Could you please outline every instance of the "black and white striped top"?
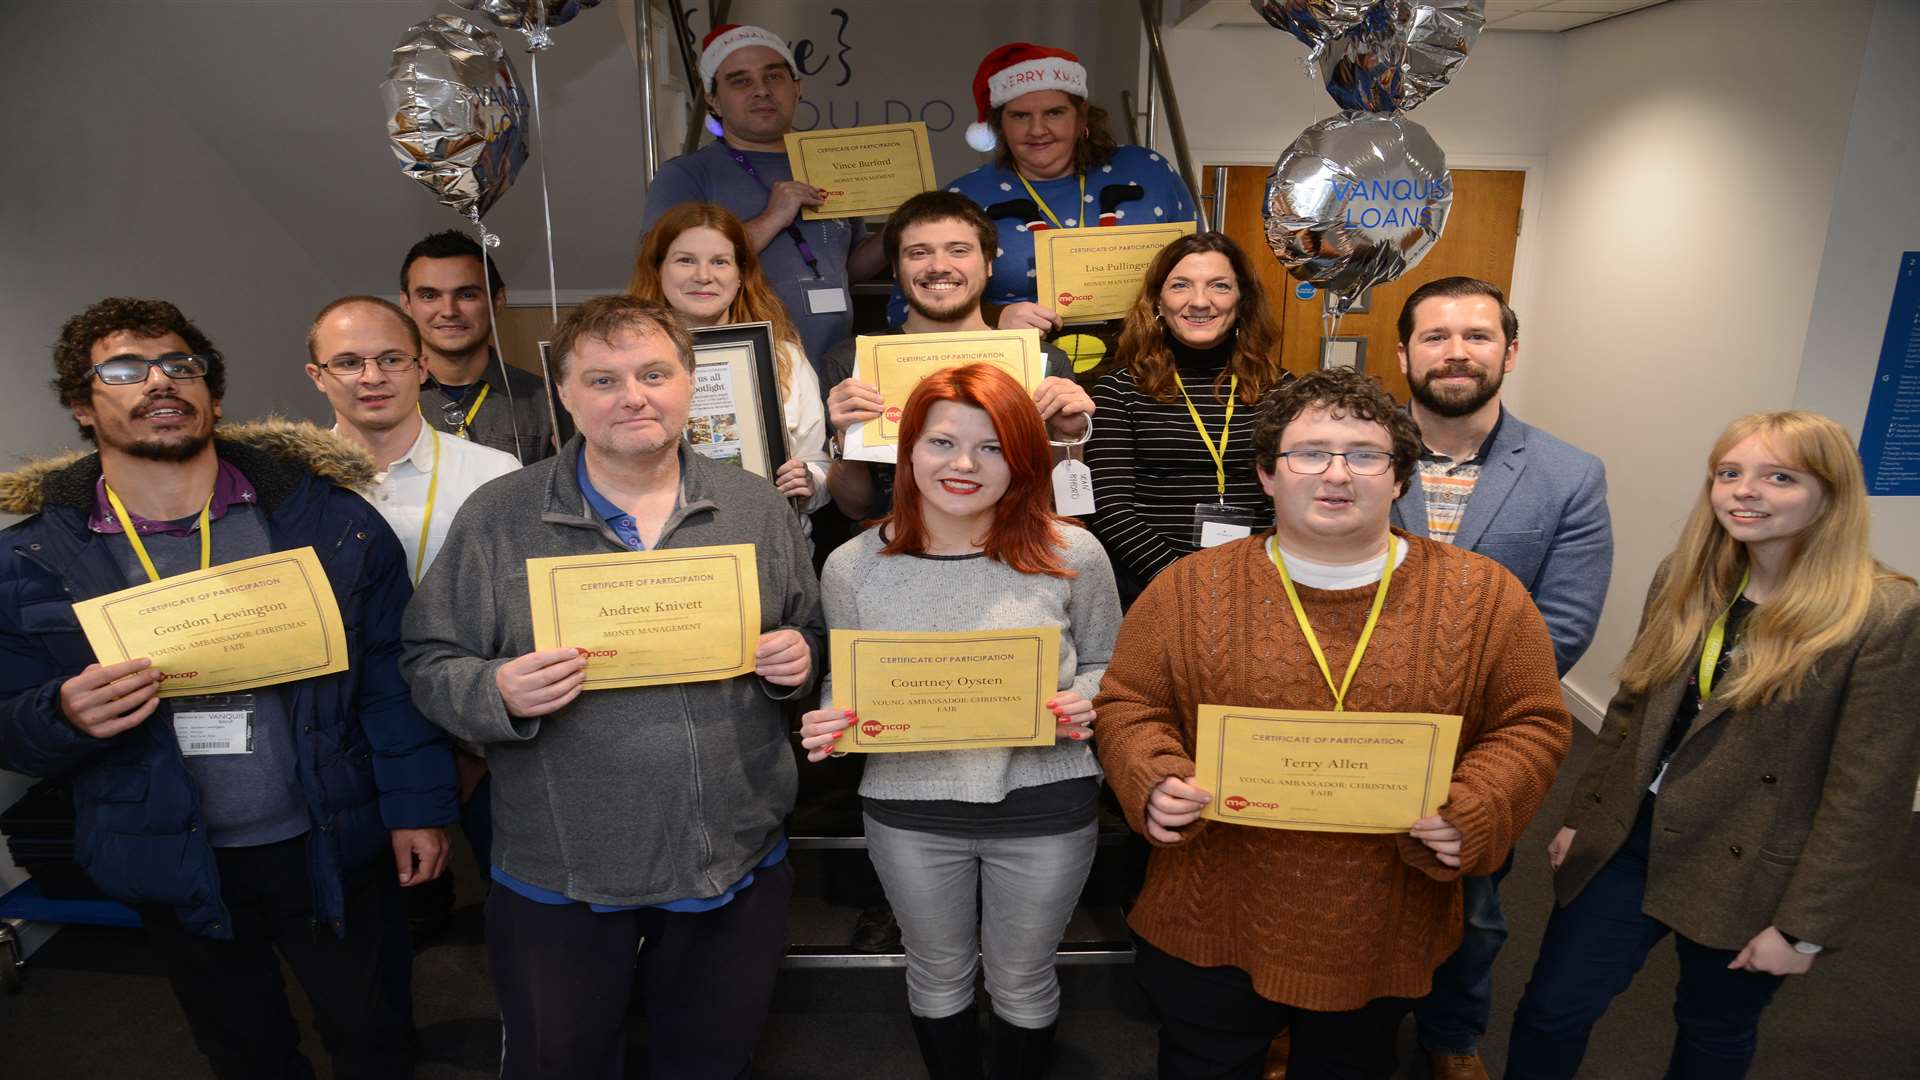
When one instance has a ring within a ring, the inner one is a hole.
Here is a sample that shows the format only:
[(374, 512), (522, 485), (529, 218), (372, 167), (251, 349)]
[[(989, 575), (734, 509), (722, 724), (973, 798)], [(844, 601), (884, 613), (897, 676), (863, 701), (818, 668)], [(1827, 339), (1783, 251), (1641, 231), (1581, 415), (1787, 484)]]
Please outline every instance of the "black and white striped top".
[[(1178, 558), (1196, 550), (1193, 521), (1195, 505), (1220, 500), (1215, 463), (1201, 439), (1184, 401), (1160, 402), (1138, 390), (1128, 368), (1104, 375), (1092, 391), (1097, 417), (1087, 449), (1097, 509), (1090, 523), (1114, 562), (1145, 583)], [(1272, 524), (1272, 502), (1260, 487), (1253, 465), (1251, 433), (1256, 407), (1242, 402), (1235, 405), (1225, 458), (1227, 480), (1225, 502), (1252, 513), (1256, 531)], [(1230, 342), (1218, 349), (1176, 355), (1180, 378), (1216, 447), (1226, 418), (1227, 400), (1216, 396), (1212, 384), (1231, 354)]]

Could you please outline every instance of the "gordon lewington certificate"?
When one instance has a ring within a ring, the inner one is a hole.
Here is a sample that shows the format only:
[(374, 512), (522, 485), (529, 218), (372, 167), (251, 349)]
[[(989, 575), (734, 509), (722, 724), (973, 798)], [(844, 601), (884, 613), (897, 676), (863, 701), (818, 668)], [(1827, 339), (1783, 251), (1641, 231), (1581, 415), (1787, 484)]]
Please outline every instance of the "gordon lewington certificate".
[(102, 665), (145, 656), (162, 672), (161, 697), (225, 693), (339, 672), (348, 668), (344, 629), (333, 591), (312, 547), (302, 547), (166, 578), (74, 604), (75, 615)]
[(1461, 717), (1437, 714), (1274, 710), (1202, 705), (1197, 712), (1196, 784), (1214, 795), (1201, 814), (1211, 820), (1261, 827), (1359, 833), (1406, 832), (1416, 820), (1434, 813), (1446, 799), (1458, 742)]
[(922, 121), (787, 133), (785, 139), (793, 179), (827, 191), (823, 206), (802, 208), (802, 218), (812, 220), (887, 214), (916, 194), (932, 189), (936, 182), (927, 131)]
[(833, 707), (853, 710), (858, 720), (834, 748), (841, 751), (884, 752), (1051, 745), (1055, 741), (1056, 719), (1044, 704), (1058, 692), (1059, 627), (965, 632), (872, 631), (836, 629), (831, 632)]
[(586, 690), (719, 680), (753, 672), (760, 627), (760, 600), (755, 551), (751, 545), (721, 546), (528, 559), (527, 567), (536, 651), (570, 646), (587, 652)]

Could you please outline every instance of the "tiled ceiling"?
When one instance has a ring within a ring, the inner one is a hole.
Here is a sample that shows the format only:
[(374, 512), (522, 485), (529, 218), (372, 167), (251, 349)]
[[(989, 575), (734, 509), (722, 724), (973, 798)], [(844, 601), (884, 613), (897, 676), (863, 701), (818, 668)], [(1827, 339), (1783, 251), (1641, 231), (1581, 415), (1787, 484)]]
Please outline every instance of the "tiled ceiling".
[[(1665, 0), (1486, 0), (1486, 28), (1511, 31), (1559, 32), (1660, 3)], [(1267, 25), (1248, 0), (1184, 0), (1184, 4), (1170, 4), (1169, 9), (1180, 12), (1171, 24), (1186, 29), (1204, 29), (1219, 26), (1246, 25)]]

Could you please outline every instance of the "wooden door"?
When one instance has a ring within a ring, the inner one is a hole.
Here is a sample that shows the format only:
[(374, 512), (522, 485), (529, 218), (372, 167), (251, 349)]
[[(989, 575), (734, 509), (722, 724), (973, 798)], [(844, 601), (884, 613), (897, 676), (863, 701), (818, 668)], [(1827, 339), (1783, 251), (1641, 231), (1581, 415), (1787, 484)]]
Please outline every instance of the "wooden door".
[[(1510, 295), (1525, 178), (1525, 172), (1502, 170), (1454, 170), (1455, 196), (1443, 235), (1418, 266), (1399, 279), (1373, 288), (1367, 313), (1351, 312), (1340, 320), (1336, 336), (1365, 339), (1363, 369), (1378, 376), (1399, 401), (1407, 401), (1408, 389), (1397, 362), (1398, 314), (1406, 297), (1423, 282), (1456, 274), (1488, 280)], [(1269, 297), (1273, 298), (1282, 321), (1283, 365), (1299, 374), (1320, 365), (1324, 291), (1305, 301), (1295, 296), (1296, 283), (1273, 256), (1264, 235), (1263, 206), (1269, 166), (1228, 166), (1225, 231), (1246, 250)], [(1203, 186), (1210, 196), (1216, 170), (1210, 165), (1203, 170)]]

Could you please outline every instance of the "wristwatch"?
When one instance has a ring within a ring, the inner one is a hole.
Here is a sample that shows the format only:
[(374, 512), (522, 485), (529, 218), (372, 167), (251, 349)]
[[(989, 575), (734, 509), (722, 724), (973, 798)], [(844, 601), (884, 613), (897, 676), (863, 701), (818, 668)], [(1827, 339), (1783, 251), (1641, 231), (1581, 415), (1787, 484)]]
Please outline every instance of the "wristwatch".
[(1794, 949), (1798, 953), (1811, 956), (1820, 954), (1824, 947), (1818, 944), (1807, 942), (1781, 931), (1781, 935)]

